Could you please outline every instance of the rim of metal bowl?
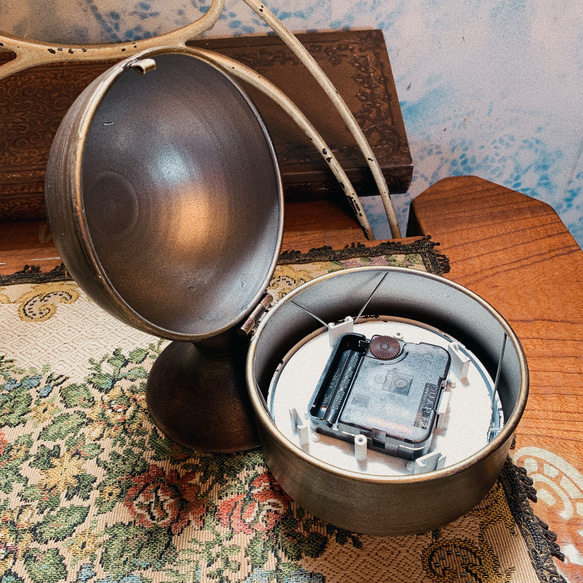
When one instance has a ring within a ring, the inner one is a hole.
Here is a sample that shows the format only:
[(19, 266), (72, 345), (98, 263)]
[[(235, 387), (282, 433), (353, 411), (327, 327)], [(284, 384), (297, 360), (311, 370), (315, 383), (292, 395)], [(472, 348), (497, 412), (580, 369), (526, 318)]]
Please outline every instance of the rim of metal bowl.
[(185, 341), (202, 340), (214, 337), (230, 329), (245, 318), (260, 300), (271, 278), (278, 259), (277, 250), (273, 256), (266, 276), (246, 311), (241, 312), (231, 321), (211, 333), (203, 334), (178, 333), (153, 323), (134, 310), (118, 291), (107, 275), (96, 252), (84, 209), (82, 181), (83, 175), (83, 161), (89, 130), (104, 97), (111, 88), (116, 79), (138, 61), (164, 54), (179, 54), (202, 61), (227, 78), (245, 101), (255, 116), (265, 137), (273, 162), (277, 186), (277, 196), (280, 208), (279, 212), (278, 231), (274, 236), (274, 249), (280, 249), (283, 233), (283, 188), (274, 146), (266, 126), (255, 105), (236, 81), (212, 61), (185, 47), (161, 46), (144, 50), (112, 66), (93, 82), (95, 88), (76, 126), (77, 133), (74, 137), (77, 141), (74, 157), (74, 170), (72, 174), (74, 189), (74, 213), (77, 219), (75, 227), (80, 232), (79, 241), (82, 245), (87, 259), (115, 307), (130, 325), (152, 334), (171, 340)]
[[(255, 333), (250, 346), (246, 364), (246, 373), (248, 389), (253, 408), (263, 428), (293, 453), (307, 463), (322, 471), (327, 472), (341, 478), (348, 478), (360, 482), (380, 484), (402, 484), (427, 482), (453, 475), (468, 469), (489, 456), (503, 443), (511, 438), (524, 412), (528, 395), (529, 373), (525, 354), (517, 335), (498, 311), (476, 293), (459, 284), (433, 274), (399, 267), (379, 266), (375, 267), (357, 267), (322, 275), (296, 288), (279, 301), (262, 320)], [(365, 474), (341, 468), (319, 459), (306, 452), (282, 433), (277, 427), (268, 411), (266, 402), (255, 379), (253, 362), (257, 343), (263, 329), (268, 325), (272, 312), (280, 304), (291, 300), (307, 288), (318, 284), (322, 281), (358, 271), (386, 271), (405, 273), (435, 280), (450, 286), (473, 299), (494, 315), (504, 329), (517, 352), (521, 375), (521, 386), (515, 407), (500, 433), (482, 449), (463, 460), (441, 469), (422, 474), (391, 476), (375, 474)]]

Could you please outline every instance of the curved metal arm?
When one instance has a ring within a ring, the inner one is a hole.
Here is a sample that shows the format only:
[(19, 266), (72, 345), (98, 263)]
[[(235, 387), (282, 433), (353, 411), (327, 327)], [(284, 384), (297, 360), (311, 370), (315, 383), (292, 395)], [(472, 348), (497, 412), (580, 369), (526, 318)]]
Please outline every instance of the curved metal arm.
[(400, 238), (401, 234), (397, 218), (386, 181), (376, 158), (368, 141), (354, 116), (330, 80), (312, 56), (302, 44), (279, 20), (263, 3), (257, 0), (243, 0), (277, 34), (296, 55), (318, 82), (339, 112), (362, 152), (365, 159), (371, 170), (383, 203), (393, 238)]
[(98, 61), (122, 59), (149, 48), (162, 45), (185, 47), (187, 41), (192, 39), (213, 27), (221, 15), (224, 5), (224, 0), (212, 0), (209, 10), (197, 20), (181, 28), (159, 36), (131, 42), (108, 44), (70, 45), (32, 41), (15, 36), (0, 34), (0, 48), (15, 53), (16, 57), (0, 67), (0, 79), (22, 70), (35, 66), (61, 62), (80, 61)]
[[(0, 79), (17, 72), (35, 66), (58, 62), (77, 61), (97, 61), (122, 59), (149, 48), (164, 45), (186, 48), (186, 42), (212, 28), (219, 18), (224, 7), (224, 0), (212, 0), (209, 10), (196, 21), (176, 30), (157, 37), (124, 43), (89, 45), (64, 45), (32, 41), (9, 35), (0, 35), (0, 49), (14, 52), (16, 57), (0, 67)], [(356, 141), (371, 171), (383, 203), (393, 238), (401, 238), (400, 229), (387, 184), (379, 164), (368, 141), (354, 116), (328, 77), (303, 45), (279, 20), (265, 5), (257, 0), (243, 0), (285, 43), (301, 61), (321, 86), (343, 119)], [(348, 198), (367, 237), (372, 237), (372, 230), (355, 191), (338, 162), (331, 154), (330, 149), (326, 147), (328, 164), (343, 187)], [(326, 145), (315, 130), (297, 109), (292, 114), (287, 103), (279, 97), (275, 100), (286, 110), (310, 137), (317, 136), (318, 144)]]
[(310, 140), (321, 155), (338, 181), (346, 196), (367, 239), (374, 240), (374, 235), (365, 211), (351, 182), (330, 148), (308, 119), (287, 95), (271, 82), (254, 70), (231, 58), (208, 50), (190, 47), (190, 51), (221, 67), (227, 73), (233, 75), (253, 86), (268, 96), (286, 112)]

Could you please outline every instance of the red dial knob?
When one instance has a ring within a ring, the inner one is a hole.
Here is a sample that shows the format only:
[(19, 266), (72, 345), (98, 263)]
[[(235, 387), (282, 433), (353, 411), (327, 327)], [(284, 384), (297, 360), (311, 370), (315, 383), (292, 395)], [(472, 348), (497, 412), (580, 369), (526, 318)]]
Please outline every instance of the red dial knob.
[(372, 355), (381, 360), (390, 360), (395, 358), (401, 353), (401, 347), (397, 339), (390, 336), (378, 335), (372, 338), (369, 345), (369, 349)]

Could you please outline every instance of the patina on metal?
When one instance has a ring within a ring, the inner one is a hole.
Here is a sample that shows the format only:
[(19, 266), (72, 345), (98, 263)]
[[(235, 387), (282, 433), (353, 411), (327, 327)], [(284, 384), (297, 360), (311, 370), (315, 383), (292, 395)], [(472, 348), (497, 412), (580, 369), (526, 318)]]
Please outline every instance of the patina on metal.
[[(264, 317), (251, 342), (246, 367), (247, 380), (263, 449), (268, 465), (279, 483), (294, 500), (320, 518), (347, 530), (377, 535), (410, 535), (437, 528), (461, 516), (475, 506), (489, 491), (498, 477), (508, 456), (515, 430), (526, 405), (528, 390), (528, 369), (524, 353), (517, 337), (505, 320), (488, 303), (466, 288), (437, 276), (408, 269), (389, 267), (365, 267), (333, 273), (308, 282), (287, 295)], [(399, 316), (430, 325), (457, 339), (478, 357), (491, 376), (498, 378), (498, 392), (504, 412), (505, 426), (482, 450), (462, 461), (428, 473), (393, 476), (359, 473), (340, 468), (316, 458), (285, 436), (276, 426), (265, 402), (270, 383), (278, 364), (293, 346), (321, 326), (311, 313), (326, 322), (340, 322), (348, 315), (355, 317), (376, 287), (365, 312), (369, 315)]]
[(232, 331), (247, 318), (262, 298), (276, 264), (283, 232), (283, 194), (274, 148), (259, 113), (243, 91), (222, 71), (187, 49), (156, 48), (114, 66), (97, 79), (79, 97), (62, 122), (51, 149), (46, 178), (46, 207), (55, 243), (69, 271), (93, 300), (120, 320), (143, 331), (173, 341), (156, 362), (148, 381), (148, 404), (156, 422), (170, 437), (189, 447), (210, 451), (238, 451), (257, 445), (242, 366), (247, 344)]

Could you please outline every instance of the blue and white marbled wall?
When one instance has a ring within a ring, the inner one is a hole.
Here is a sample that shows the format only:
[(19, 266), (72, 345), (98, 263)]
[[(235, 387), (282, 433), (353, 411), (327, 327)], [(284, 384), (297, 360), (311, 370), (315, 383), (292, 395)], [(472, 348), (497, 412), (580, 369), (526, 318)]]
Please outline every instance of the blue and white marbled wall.
[[(450, 175), (474, 174), (538, 198), (553, 206), (582, 247), (583, 244), (583, 127), (581, 111), (583, 104), (583, 2), (577, 0), (361, 0), (269, 0), (265, 3), (293, 31), (363, 27), (383, 29), (393, 70), (416, 169), (410, 191), (394, 197), (401, 224), (404, 229), (410, 200), (438, 180)], [(211, 0), (22, 0), (18, 3), (0, 0), (0, 30), (30, 37), (61, 42), (114, 42), (161, 34), (192, 21), (208, 8)], [(241, 0), (227, 0), (224, 13), (209, 35), (220, 36), (267, 32), (266, 27)], [(374, 224), (378, 238), (389, 236), (378, 201), (366, 202), (376, 218)]]

